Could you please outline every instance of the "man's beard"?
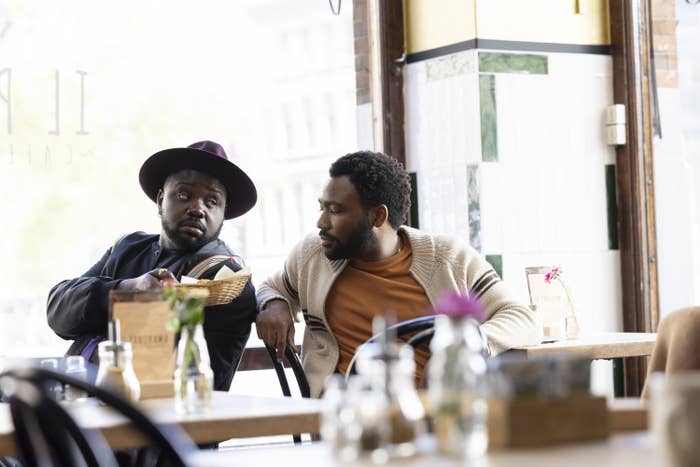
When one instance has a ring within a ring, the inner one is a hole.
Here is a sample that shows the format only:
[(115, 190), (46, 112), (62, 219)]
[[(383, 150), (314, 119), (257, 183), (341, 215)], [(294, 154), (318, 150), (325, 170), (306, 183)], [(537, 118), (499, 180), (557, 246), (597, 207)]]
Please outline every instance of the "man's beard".
[(173, 227), (161, 216), (161, 223), (163, 231), (175, 246), (177, 250), (191, 251), (195, 251), (202, 247), (213, 239), (218, 238), (223, 226), (223, 221), (219, 226), (217, 230), (213, 236), (208, 236), (206, 226), (202, 224), (200, 224), (203, 234), (199, 237), (192, 237), (182, 234), (178, 229), (180, 225), (195, 222), (193, 219), (185, 219)]
[(342, 242), (337, 238), (329, 234), (323, 229), (318, 233), (322, 237), (333, 240), (335, 244), (330, 250), (325, 250), (326, 257), (331, 260), (359, 258), (365, 252), (376, 242), (376, 238), (367, 219), (364, 219), (359, 222), (346, 242)]

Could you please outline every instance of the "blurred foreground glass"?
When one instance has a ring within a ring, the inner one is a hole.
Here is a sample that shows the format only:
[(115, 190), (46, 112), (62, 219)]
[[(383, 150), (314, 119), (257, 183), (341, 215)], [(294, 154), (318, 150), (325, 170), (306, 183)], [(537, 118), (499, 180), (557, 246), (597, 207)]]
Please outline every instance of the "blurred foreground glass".
[[(87, 371), (84, 358), (79, 355), (75, 356), (68, 356), (66, 359), (66, 375), (83, 381), (87, 381)], [(83, 401), (87, 399), (88, 395), (86, 391), (66, 384), (64, 395), (65, 401)]]
[(434, 428), (438, 449), (441, 453), (456, 457), (474, 458), (484, 454), (488, 444), (487, 425), (487, 403), (485, 397), (485, 382), (486, 364), (483, 355), (483, 338), (476, 321), (468, 318), (439, 315), (435, 317), (435, 332), (430, 346), (432, 355), (428, 364), (429, 392), (429, 399), (433, 414)]
[(424, 409), (414, 385), (415, 364), (413, 358), (413, 350), (408, 346), (399, 346), (387, 330), (386, 322), (381, 316), (374, 319), (375, 335), (379, 335), (379, 342), (362, 345), (357, 352), (357, 366), (358, 375), (350, 376), (346, 384), (339, 374), (329, 378), (324, 391), (324, 408), (321, 433), (324, 439), (329, 442), (334, 456), (343, 462), (353, 461), (362, 456), (377, 464), (382, 464), (393, 458), (407, 457), (416, 454), (418, 440), (425, 431)]
[(412, 456), (417, 450), (416, 441), (424, 431), (424, 409), (414, 385), (414, 375), (415, 367), (412, 348), (405, 345), (400, 346), (390, 337), (381, 340), (377, 343), (367, 344), (358, 349), (357, 367), (359, 375), (367, 382), (359, 393), (359, 419), (362, 427), (361, 450), (367, 453), (372, 461), (381, 463), (386, 459)]
[(656, 373), (652, 374), (649, 380), (650, 390), (650, 414), (651, 428), (656, 444), (659, 448), (665, 464), (671, 467), (686, 467), (697, 466), (700, 459), (700, 444), (697, 440), (700, 429), (700, 371), (689, 371), (685, 372), (668, 374)]
[(350, 462), (356, 460), (359, 456), (359, 441), (362, 430), (358, 417), (357, 390), (355, 390), (357, 379), (352, 379), (347, 385), (341, 374), (333, 374), (326, 382), (322, 400), (323, 406), (321, 425), (321, 437), (330, 445), (333, 456), (343, 462)]
[[(49, 388), (50, 393), (51, 393), (55, 400), (59, 401), (63, 399), (63, 385), (58, 382), (54, 382)], [(40, 367), (49, 370), (54, 371), (58, 371), (58, 359), (52, 358), (48, 358), (40, 360)]]

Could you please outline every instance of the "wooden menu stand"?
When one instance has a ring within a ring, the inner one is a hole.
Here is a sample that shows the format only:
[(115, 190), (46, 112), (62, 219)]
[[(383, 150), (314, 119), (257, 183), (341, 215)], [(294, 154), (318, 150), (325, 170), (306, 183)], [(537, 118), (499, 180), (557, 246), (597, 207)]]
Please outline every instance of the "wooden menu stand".
[(577, 441), (585, 441), (606, 438), (611, 433), (606, 398), (580, 394), (560, 399), (532, 397), (522, 397), (509, 400), (489, 400), (488, 406), (489, 412), (488, 422), (489, 444), (490, 449), (547, 445)]
[(163, 298), (161, 292), (129, 292), (114, 290), (109, 293), (110, 305), (110, 312), (113, 319), (119, 319), (121, 330), (121, 340), (132, 343), (133, 355), (133, 366), (141, 387), (141, 399), (172, 397), (174, 393), (173, 375), (175, 360), (175, 346), (173, 333), (164, 329), (169, 313), (168, 303)]

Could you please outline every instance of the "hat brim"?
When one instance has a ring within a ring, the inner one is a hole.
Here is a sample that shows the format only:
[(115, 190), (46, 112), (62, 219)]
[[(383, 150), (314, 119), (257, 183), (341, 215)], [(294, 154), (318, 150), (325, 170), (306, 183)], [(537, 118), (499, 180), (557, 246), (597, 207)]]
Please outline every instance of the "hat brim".
[(157, 203), (157, 193), (163, 186), (168, 176), (182, 170), (196, 170), (207, 174), (219, 180), (225, 187), (227, 191), (227, 200), (224, 218), (231, 219), (240, 216), (248, 211), (257, 203), (257, 191), (252, 181), (243, 170), (230, 161), (205, 151), (191, 148), (173, 148), (160, 151), (148, 158), (141, 167), (139, 174), (139, 181), (143, 190), (150, 199)]

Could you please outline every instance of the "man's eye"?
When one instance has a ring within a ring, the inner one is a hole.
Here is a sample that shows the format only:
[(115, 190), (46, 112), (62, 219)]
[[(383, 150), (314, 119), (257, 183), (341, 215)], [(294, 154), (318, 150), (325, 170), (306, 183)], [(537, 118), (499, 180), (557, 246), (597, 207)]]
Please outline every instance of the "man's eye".
[(185, 192), (178, 192), (176, 195), (177, 199), (180, 200), (185, 200), (189, 199), (189, 197), (187, 193)]
[(338, 214), (342, 213), (342, 210), (336, 207), (322, 206), (320, 206), (319, 209), (320, 212), (328, 211), (329, 213), (334, 214)]
[(207, 202), (210, 206), (214, 206), (218, 205), (218, 200), (215, 199), (215, 198), (211, 198), (207, 200)]

